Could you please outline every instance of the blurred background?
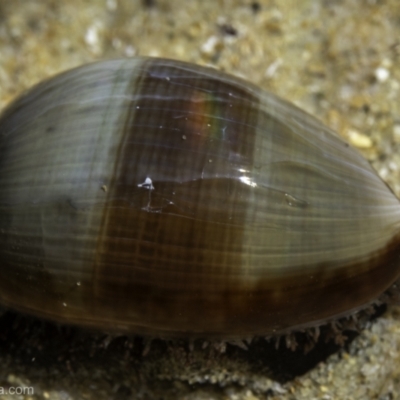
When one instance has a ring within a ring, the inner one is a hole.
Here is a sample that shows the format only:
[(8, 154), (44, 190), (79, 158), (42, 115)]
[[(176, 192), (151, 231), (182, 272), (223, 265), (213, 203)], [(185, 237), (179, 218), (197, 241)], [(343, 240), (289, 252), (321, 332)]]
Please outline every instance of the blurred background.
[[(81, 0), (0, 0), (0, 109), (33, 84), (56, 73), (91, 61), (119, 57), (152, 56), (173, 58), (211, 66), (242, 77), (293, 102), (323, 121), (361, 151), (396, 193), (400, 194), (400, 8), (398, 0)], [(90, 336), (65, 327), (58, 327), (6, 313), (0, 320), (0, 387), (33, 386), (34, 394), (24, 398), (41, 399), (225, 399), (240, 400), (273, 399), (400, 399), (400, 313), (394, 306), (358, 335), (354, 335), (343, 350), (324, 344), (308, 355), (283, 349), (276, 351), (263, 343), (253, 344), (248, 351), (229, 345), (225, 353), (199, 347), (190, 352), (186, 343), (153, 343), (147, 356), (142, 355), (145, 344), (138, 339), (110, 338), (105, 335)]]

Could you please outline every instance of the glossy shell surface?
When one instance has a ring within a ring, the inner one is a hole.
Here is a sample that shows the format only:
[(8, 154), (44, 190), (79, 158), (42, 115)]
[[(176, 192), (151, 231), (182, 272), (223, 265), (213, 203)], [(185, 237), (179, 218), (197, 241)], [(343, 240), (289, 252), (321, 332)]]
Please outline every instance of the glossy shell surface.
[(235, 338), (269, 334), (307, 326), (349, 313), (371, 303), (398, 278), (400, 270), (400, 206), (397, 198), (360, 155), (321, 123), (296, 107), (240, 79), (212, 69), (176, 61), (146, 58), (98, 62), (68, 71), (34, 87), (7, 108), (0, 119), (0, 303), (18, 310), (61, 322), (97, 328), (161, 336), (189, 336)]

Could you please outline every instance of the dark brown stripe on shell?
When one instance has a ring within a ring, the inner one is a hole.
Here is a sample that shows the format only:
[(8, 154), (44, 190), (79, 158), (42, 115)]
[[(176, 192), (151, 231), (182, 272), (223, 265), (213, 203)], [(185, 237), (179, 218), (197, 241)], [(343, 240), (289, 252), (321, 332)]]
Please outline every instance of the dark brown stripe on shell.
[[(229, 81), (215, 71), (207, 76), (203, 69), (176, 62), (154, 63), (150, 60), (144, 67), (142, 80), (132, 82), (131, 88), (135, 102), (127, 119), (117, 174), (109, 193), (109, 206), (102, 230), (97, 271), (99, 301), (110, 304), (114, 318), (123, 320), (130, 308), (136, 324), (141, 324), (140, 315), (152, 325), (162, 330), (173, 329), (183, 332), (192, 329), (191, 315), (206, 310), (211, 316), (203, 316), (216, 324), (209, 329), (223, 329), (225, 316), (220, 307), (226, 297), (238, 285), (236, 273), (241, 275), (243, 222), (246, 214), (246, 187), (237, 178), (237, 165), (252, 165), (255, 135), (255, 122), (259, 116), (258, 99), (250, 92)], [(155, 189), (137, 187), (149, 177)], [(124, 310), (119, 317), (119, 308)]]

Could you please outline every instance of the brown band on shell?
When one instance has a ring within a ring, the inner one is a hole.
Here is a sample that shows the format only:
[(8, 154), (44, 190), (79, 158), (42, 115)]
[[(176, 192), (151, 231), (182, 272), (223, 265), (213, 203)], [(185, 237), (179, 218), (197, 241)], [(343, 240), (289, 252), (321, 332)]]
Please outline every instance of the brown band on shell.
[[(254, 332), (262, 334), (261, 322), (271, 327), (275, 326), (276, 332), (291, 331), (297, 328), (317, 325), (329, 319), (347, 315), (372, 303), (397, 280), (400, 274), (400, 233), (398, 233), (385, 247), (369, 255), (366, 261), (345, 263), (339, 260), (335, 262), (319, 264), (312, 268), (315, 272), (313, 276), (302, 274), (302, 266), (296, 266), (292, 269), (298, 273), (274, 282), (267, 278), (259, 282), (258, 289), (253, 291), (253, 304), (247, 304), (248, 310), (253, 310), (246, 324), (254, 326)], [(278, 290), (280, 295), (275, 296)], [(266, 313), (266, 309), (271, 311)]]
[(236, 281), (235, 272), (241, 273), (243, 221), (246, 211), (245, 196), (240, 195), (243, 185), (232, 177), (232, 163), (252, 164), (258, 100), (253, 94), (232, 84), (217, 73), (206, 76), (203, 69), (169, 61), (153, 63), (150, 59), (144, 66), (141, 80), (132, 82), (130, 89), (138, 101), (132, 102), (121, 143), (115, 180), (110, 188), (97, 251), (96, 273), (98, 285), (96, 295), (102, 304), (99, 309), (110, 305), (110, 311), (119, 320), (118, 310), (124, 307), (124, 315), (131, 307), (132, 319), (140, 325), (140, 314), (145, 314), (163, 329), (170, 325), (172, 316), (185, 313), (182, 330), (189, 329), (191, 309), (187, 302), (194, 302), (196, 307), (205, 306), (209, 313), (217, 313), (211, 320), (224, 319), (220, 309), (208, 308), (207, 302), (219, 299), (222, 292), (231, 290), (232, 281)]
[[(350, 310), (356, 310), (374, 300), (387, 288), (388, 282), (393, 282), (399, 276), (400, 266), (398, 259), (400, 248), (400, 235), (396, 236), (383, 250), (371, 255), (368, 262), (362, 263), (343, 264), (339, 270), (327, 264), (316, 267), (320, 272), (311, 279), (298, 275), (289, 275), (285, 278), (273, 279), (266, 277), (258, 282), (256, 287), (247, 285), (244, 280), (233, 276), (225, 277), (226, 289), (222, 289), (224, 279), (215, 279), (215, 292), (212, 284), (216, 276), (211, 269), (194, 271), (193, 279), (185, 282), (186, 274), (175, 272), (171, 274), (154, 264), (144, 261), (142, 265), (143, 271), (137, 270), (135, 276), (123, 282), (124, 289), (114, 280), (121, 291), (121, 306), (129, 309), (130, 301), (142, 305), (137, 309), (142, 311), (147, 321), (153, 322), (155, 326), (140, 326), (140, 320), (136, 320), (135, 327), (136, 332), (154, 335), (154, 331), (164, 337), (188, 335), (223, 338), (239, 338), (277, 333), (321, 323), (331, 318), (349, 314)], [(116, 307), (113, 312), (114, 323), (122, 323)], [(155, 272), (151, 281), (145, 270), (147, 265)], [(185, 263), (181, 267), (193, 268), (193, 264)], [(95, 327), (99, 324), (95, 321), (87, 321)], [(327, 271), (334, 271), (331, 276), (327, 278)], [(109, 299), (115, 307), (119, 303)], [(177, 264), (169, 266), (177, 270)], [(106, 287), (109, 291), (116, 288)], [(129, 295), (128, 289), (133, 290)], [(349, 275), (348, 270), (354, 273)]]

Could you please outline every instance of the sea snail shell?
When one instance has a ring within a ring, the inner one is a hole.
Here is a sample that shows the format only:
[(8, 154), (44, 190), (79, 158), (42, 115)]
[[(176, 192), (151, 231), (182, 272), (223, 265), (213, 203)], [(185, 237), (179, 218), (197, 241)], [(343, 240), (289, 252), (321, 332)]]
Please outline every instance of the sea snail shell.
[(126, 331), (157, 336), (188, 336), (235, 338), (269, 334), (316, 324), (355, 311), (371, 303), (400, 276), (400, 206), (397, 198), (360, 155), (320, 122), (301, 110), (247, 82), (212, 69), (171, 60), (148, 58), (96, 62), (64, 73), (37, 85), (7, 108), (0, 119), (0, 303), (18, 310), (53, 320), (108, 330)]

